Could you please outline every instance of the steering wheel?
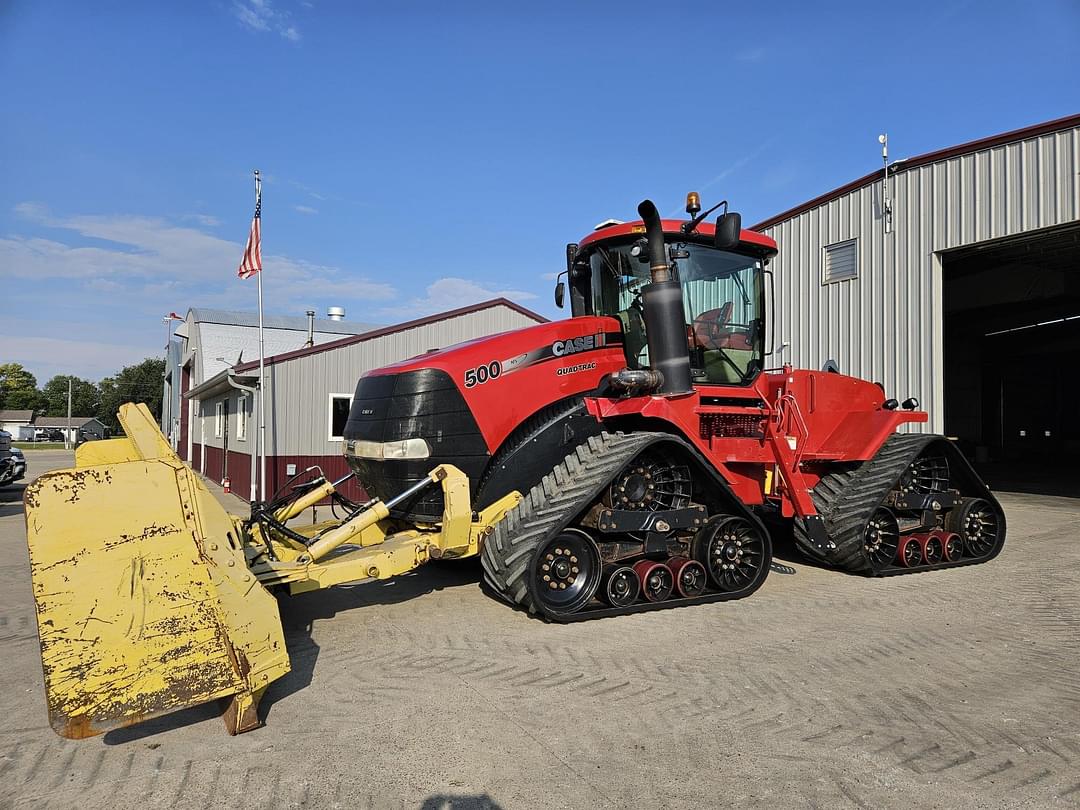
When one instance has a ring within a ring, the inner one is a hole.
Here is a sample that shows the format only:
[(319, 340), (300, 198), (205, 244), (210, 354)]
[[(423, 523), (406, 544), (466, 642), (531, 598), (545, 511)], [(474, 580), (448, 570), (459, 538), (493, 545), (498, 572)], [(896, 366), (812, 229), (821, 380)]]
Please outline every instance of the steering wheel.
[(718, 349), (726, 347), (733, 333), (730, 326), (733, 309), (733, 303), (729, 301), (720, 307), (703, 312), (694, 318), (692, 325), (692, 337), (693, 345), (702, 347), (706, 349)]

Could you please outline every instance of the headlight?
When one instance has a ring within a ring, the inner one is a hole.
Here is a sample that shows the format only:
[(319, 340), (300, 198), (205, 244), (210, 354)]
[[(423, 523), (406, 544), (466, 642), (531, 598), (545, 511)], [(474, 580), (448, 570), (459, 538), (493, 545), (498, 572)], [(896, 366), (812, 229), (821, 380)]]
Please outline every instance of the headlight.
[(430, 457), (430, 447), (424, 438), (411, 438), (409, 439), (386, 442), (378, 442), (366, 440), (357, 440), (346, 444), (346, 451), (355, 457), (362, 458), (383, 460), (390, 459), (420, 459)]

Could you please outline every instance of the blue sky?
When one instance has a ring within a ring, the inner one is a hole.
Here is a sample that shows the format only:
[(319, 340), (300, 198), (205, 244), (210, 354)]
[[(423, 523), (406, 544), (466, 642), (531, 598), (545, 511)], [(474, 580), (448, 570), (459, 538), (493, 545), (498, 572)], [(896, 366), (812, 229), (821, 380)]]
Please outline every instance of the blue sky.
[(388, 323), (503, 294), (552, 317), (551, 274), (561, 268), (564, 246), (607, 217), (630, 218), (640, 198), (653, 197), (665, 213), (679, 210), (686, 190), (701, 190), (706, 204), (725, 196), (750, 224), (879, 167), (878, 132), (889, 131), (892, 157), (913, 155), (1080, 111), (1080, 5), (1076, 2), (777, 3), (740, 5), (704, 3), (332, 3), (319, 0), (220, 0), (203, 3), (52, 3), (0, 0), (0, 362), (22, 362), (44, 382), (56, 372), (96, 379), (163, 349), (162, 314), (195, 306), (255, 309), (255, 283), (234, 276), (253, 210), (251, 169), (264, 172), (264, 254), (267, 311), (289, 314), (343, 304), (350, 319)]

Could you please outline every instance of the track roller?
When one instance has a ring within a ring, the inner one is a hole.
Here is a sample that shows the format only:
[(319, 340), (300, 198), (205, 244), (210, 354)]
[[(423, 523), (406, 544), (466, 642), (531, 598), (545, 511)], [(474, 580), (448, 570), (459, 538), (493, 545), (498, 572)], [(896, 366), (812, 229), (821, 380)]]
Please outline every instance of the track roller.
[(944, 552), (942, 536), (934, 530), (933, 532), (923, 533), (913, 535), (918, 541), (922, 559), (927, 565), (936, 565), (942, 561)]
[(945, 561), (954, 562), (960, 559), (963, 554), (963, 542), (959, 534), (951, 532), (944, 532), (942, 538)]
[(918, 566), (922, 560), (922, 550), (920, 541), (918, 535), (910, 535), (900, 538), (898, 546), (897, 557), (898, 562), (905, 567), (910, 568)]
[(613, 607), (625, 607), (635, 603), (641, 591), (641, 583), (637, 574), (633, 567), (627, 566), (612, 566), (605, 572), (601, 588), (601, 593), (605, 602)]
[(640, 560), (634, 564), (634, 570), (640, 580), (642, 594), (647, 601), (654, 602), (662, 602), (671, 596), (674, 585), (674, 577), (671, 569), (666, 564), (648, 560)]
[(672, 557), (667, 563), (673, 574), (676, 592), (683, 597), (694, 597), (699, 596), (705, 592), (707, 585), (707, 576), (705, 568), (700, 562), (683, 557)]

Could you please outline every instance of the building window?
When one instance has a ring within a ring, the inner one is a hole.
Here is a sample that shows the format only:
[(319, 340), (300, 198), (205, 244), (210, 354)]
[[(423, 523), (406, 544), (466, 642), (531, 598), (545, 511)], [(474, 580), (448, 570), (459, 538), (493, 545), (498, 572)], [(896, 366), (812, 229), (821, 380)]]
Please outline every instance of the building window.
[(223, 436), (224, 428), (224, 402), (217, 402), (215, 405), (215, 422), (214, 433), (215, 437), (219, 438)]
[(824, 270), (824, 283), (853, 279), (858, 276), (857, 251), (857, 239), (853, 239), (833, 244), (825, 247)]
[(328, 441), (338, 441), (342, 440), (351, 405), (352, 394), (338, 394), (330, 393), (329, 399), (328, 426), (329, 424)]
[(248, 398), (246, 394), (240, 394), (238, 398), (236, 417), (237, 415), (236, 436), (237, 441), (246, 441), (246, 431), (248, 412), (248, 405), (247, 407)]

